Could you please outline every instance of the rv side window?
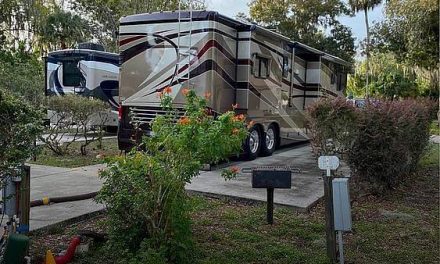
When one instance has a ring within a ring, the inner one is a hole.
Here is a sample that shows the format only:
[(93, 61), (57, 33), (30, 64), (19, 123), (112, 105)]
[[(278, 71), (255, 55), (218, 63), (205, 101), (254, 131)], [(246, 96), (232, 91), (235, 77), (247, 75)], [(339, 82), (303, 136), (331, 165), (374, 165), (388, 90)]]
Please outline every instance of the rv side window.
[(80, 86), (81, 76), (82, 76), (80, 71), (77, 66), (78, 62), (79, 61), (73, 60), (71, 61), (64, 61), (63, 64), (63, 85), (66, 86), (73, 86), (75, 87)]
[(258, 78), (265, 78), (269, 77), (270, 72), (269, 71), (269, 59), (264, 57), (258, 56), (260, 55), (255, 55), (254, 68), (254, 76)]

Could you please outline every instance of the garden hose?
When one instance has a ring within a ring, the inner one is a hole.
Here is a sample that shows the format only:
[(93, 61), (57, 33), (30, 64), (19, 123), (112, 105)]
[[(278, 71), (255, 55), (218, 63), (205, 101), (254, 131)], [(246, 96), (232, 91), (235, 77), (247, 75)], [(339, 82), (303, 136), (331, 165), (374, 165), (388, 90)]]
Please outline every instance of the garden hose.
[(78, 201), (90, 199), (95, 197), (98, 193), (99, 192), (93, 192), (84, 194), (77, 195), (58, 197), (53, 197), (51, 198), (46, 196), (41, 199), (35, 200), (30, 202), (30, 207), (34, 207), (44, 205), (48, 205), (54, 203), (61, 203), (65, 202)]

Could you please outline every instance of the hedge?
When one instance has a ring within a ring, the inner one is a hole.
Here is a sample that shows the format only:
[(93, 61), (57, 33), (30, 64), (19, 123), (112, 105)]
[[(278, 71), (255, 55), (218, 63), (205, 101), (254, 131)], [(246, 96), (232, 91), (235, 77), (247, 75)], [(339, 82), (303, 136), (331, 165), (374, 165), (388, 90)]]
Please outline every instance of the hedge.
[(317, 155), (330, 154), (336, 154), (345, 159), (353, 173), (359, 180), (369, 182), (372, 191), (378, 194), (395, 187), (408, 175), (414, 172), (417, 168), (418, 163), (429, 141), (429, 132), (430, 122), (434, 116), (437, 104), (429, 100), (404, 100), (396, 101), (374, 100), (368, 101), (364, 108), (356, 108), (344, 98), (336, 98), (334, 99), (321, 99), (308, 108), (308, 127), (310, 131), (312, 148)]

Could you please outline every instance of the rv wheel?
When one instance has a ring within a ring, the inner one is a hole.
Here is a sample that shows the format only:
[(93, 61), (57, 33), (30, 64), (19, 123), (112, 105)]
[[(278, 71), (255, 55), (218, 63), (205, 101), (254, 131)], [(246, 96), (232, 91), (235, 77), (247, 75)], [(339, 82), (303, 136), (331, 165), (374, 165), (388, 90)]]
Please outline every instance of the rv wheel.
[(255, 126), (250, 129), (249, 134), (246, 140), (244, 148), (245, 153), (248, 160), (252, 160), (256, 158), (258, 155), (260, 151), (261, 145), (261, 138), (259, 130), (258, 130)]
[(263, 156), (268, 156), (272, 155), (276, 147), (278, 137), (277, 132), (274, 126), (275, 125), (270, 124), (268, 128), (261, 141), (262, 142), (261, 151)]

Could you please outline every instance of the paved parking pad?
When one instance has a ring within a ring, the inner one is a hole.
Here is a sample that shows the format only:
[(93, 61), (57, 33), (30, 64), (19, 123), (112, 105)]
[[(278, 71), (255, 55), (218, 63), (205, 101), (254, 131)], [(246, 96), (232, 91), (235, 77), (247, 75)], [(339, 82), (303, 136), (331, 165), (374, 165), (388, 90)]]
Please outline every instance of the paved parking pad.
[[(292, 174), (292, 189), (276, 189), (274, 193), (274, 203), (289, 206), (301, 211), (305, 211), (315, 204), (324, 195), (322, 173), (317, 166), (317, 161), (313, 156), (309, 145), (303, 145), (294, 147), (282, 149), (275, 152), (272, 156), (259, 158), (253, 161), (232, 163), (231, 166), (236, 166), (240, 168), (249, 168), (259, 166), (289, 166), (294, 168), (298, 168), (301, 172)], [(203, 172), (188, 185), (187, 189), (192, 191), (216, 195), (220, 195), (260, 201), (266, 201), (267, 198), (266, 189), (251, 189), (251, 179), (252, 175), (249, 173), (240, 173), (237, 178), (226, 182), (221, 176), (221, 169), (218, 170)]]
[[(299, 210), (306, 210), (315, 204), (323, 195), (323, 185), (321, 172), (317, 167), (317, 160), (312, 156), (309, 144), (281, 149), (277, 151), (270, 157), (264, 157), (251, 161), (232, 162), (227, 166), (236, 166), (240, 168), (248, 168), (258, 166), (289, 166), (297, 168), (302, 172), (292, 174), (292, 188), (275, 190), (274, 203), (289, 206)], [(31, 200), (40, 199), (45, 196), (52, 197), (66, 196), (82, 194), (98, 191), (102, 187), (102, 182), (98, 176), (98, 171), (106, 165), (93, 165), (74, 169), (36, 165), (31, 164)], [(185, 187), (190, 191), (219, 196), (224, 196), (261, 201), (266, 201), (266, 189), (251, 189), (251, 174), (240, 174), (235, 180), (225, 181), (221, 176), (222, 168), (215, 168), (211, 171), (202, 171), (199, 176), (193, 179), (192, 183)], [(89, 200), (55, 204), (47, 206), (40, 206), (31, 208), (30, 217), (30, 229), (34, 230), (101, 210), (105, 207), (89, 198)]]

